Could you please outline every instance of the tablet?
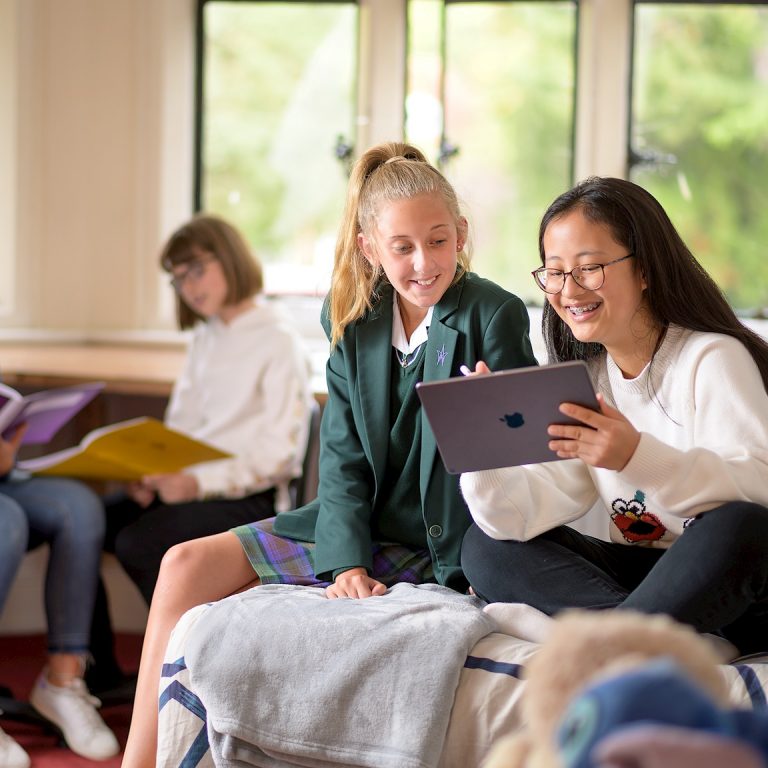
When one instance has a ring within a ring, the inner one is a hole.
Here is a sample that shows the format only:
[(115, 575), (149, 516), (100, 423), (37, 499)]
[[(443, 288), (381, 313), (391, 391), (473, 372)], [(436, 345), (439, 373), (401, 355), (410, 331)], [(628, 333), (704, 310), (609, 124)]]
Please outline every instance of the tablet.
[(536, 366), (417, 384), (417, 391), (446, 469), (451, 474), (494, 468), (559, 460), (556, 454), (547, 447), (550, 440), (546, 427), (553, 423), (580, 423), (558, 412), (559, 405), (565, 401), (600, 410), (586, 364), (582, 361), (570, 361), (546, 366)]

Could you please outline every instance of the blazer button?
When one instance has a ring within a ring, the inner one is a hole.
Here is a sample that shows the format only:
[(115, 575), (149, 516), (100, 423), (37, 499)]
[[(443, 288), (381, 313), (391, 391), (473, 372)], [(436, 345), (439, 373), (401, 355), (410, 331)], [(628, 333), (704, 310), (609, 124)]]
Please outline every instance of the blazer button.
[(432, 525), (428, 530), (429, 535), (434, 538), (441, 536), (443, 531), (441, 525)]

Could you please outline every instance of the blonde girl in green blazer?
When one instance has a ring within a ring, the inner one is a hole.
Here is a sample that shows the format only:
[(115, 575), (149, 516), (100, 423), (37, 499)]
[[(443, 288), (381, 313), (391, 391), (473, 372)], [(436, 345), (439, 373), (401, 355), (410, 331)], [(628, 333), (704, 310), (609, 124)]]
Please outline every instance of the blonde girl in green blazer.
[(463, 364), (473, 369), (481, 359), (495, 370), (536, 364), (528, 337), (529, 319), (521, 299), (468, 271), (467, 226), (452, 186), (418, 149), (406, 144), (388, 143), (370, 149), (357, 161), (350, 179), (346, 208), (336, 249), (332, 284), (321, 318), (331, 346), (326, 372), (328, 393), (321, 426), (319, 497), (306, 506), (229, 532), (181, 544), (169, 550), (163, 562), (150, 611), (139, 676), (136, 703), (122, 768), (154, 765), (157, 722), (158, 671), (170, 631), (185, 610), (258, 584), (285, 583), (324, 587), (329, 597), (364, 598), (382, 593), (395, 581), (436, 582), (463, 591), (468, 587), (460, 568), (460, 545), (471, 518), (459, 493), (458, 478), (447, 474), (437, 453), (434, 438), (419, 407), (415, 383), (455, 376)]

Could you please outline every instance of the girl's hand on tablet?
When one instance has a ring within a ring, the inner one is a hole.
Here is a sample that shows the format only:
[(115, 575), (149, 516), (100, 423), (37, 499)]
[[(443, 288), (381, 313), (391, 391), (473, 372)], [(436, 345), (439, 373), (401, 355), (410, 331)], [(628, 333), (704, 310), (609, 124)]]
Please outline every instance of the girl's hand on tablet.
[(548, 427), (548, 434), (555, 439), (549, 441), (549, 448), (558, 454), (559, 459), (579, 458), (591, 466), (611, 469), (619, 471), (624, 468), (634, 453), (640, 440), (640, 434), (620, 412), (607, 405), (602, 395), (597, 394), (600, 412), (571, 403), (563, 403), (559, 409), (561, 413), (582, 422), (582, 425), (571, 425), (553, 424)]
[(481, 374), (488, 374), (492, 372), (483, 361), (478, 361), (474, 373), (467, 365), (461, 365), (459, 369), (462, 375), (467, 376), (471, 376)]

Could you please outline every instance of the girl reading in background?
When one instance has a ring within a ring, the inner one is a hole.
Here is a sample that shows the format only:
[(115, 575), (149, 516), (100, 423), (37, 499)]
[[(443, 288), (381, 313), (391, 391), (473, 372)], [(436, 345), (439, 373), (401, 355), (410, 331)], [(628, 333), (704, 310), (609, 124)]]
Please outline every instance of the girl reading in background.
[[(542, 266), (532, 274), (547, 298), (542, 324), (551, 362), (586, 359), (600, 397), (600, 412), (565, 403), (560, 411), (583, 422), (583, 426), (550, 425), (550, 448), (565, 461), (463, 474), (460, 485), (476, 523), (464, 540), (462, 564), (476, 594), (491, 602), (527, 603), (550, 615), (569, 607), (600, 609), (615, 607), (668, 615), (705, 633), (720, 633), (744, 654), (768, 649), (768, 344), (739, 322), (720, 291), (682, 241), (660, 204), (641, 187), (621, 179), (590, 178), (554, 201), (542, 219), (539, 241)], [(598, 501), (610, 517), (610, 542), (575, 532), (566, 524), (586, 514)]]
[[(224, 531), (234, 526), (270, 517), (289, 506), (288, 486), (291, 479), (300, 476), (306, 446), (311, 399), (309, 369), (298, 338), (277, 307), (262, 298), (262, 269), (241, 234), (230, 223), (211, 215), (198, 215), (175, 231), (164, 246), (159, 261), (169, 275), (176, 294), (178, 323), (181, 329), (194, 329), (184, 368), (172, 392), (165, 419), (167, 425), (233, 454), (231, 458), (199, 464), (176, 473), (151, 475), (127, 487), (127, 492), (107, 502), (107, 531), (105, 549), (115, 553), (149, 605), (165, 552), (174, 544)], [(94, 622), (93, 652), (96, 661), (88, 676), (94, 690), (104, 690), (118, 677), (103, 589)]]
[(155, 765), (158, 681), (163, 655), (172, 627), (187, 609), (258, 584), (281, 583), (324, 586), (329, 597), (364, 598), (380, 594), (397, 581), (436, 582), (464, 591), (467, 586), (459, 565), (460, 543), (470, 520), (455, 477), (447, 474), (437, 454), (434, 439), (422, 415), (414, 384), (459, 374), (459, 366), (485, 360), (498, 369), (535, 364), (528, 336), (528, 315), (519, 298), (468, 271), (467, 226), (450, 183), (412, 145), (390, 143), (368, 150), (356, 163), (350, 179), (346, 209), (337, 244), (333, 276), (322, 319), (332, 347), (327, 365), (328, 400), (322, 417), (319, 494), (313, 503), (275, 518), (173, 548), (164, 560), (151, 608), (141, 663), (134, 713), (123, 765), (127, 768)]

